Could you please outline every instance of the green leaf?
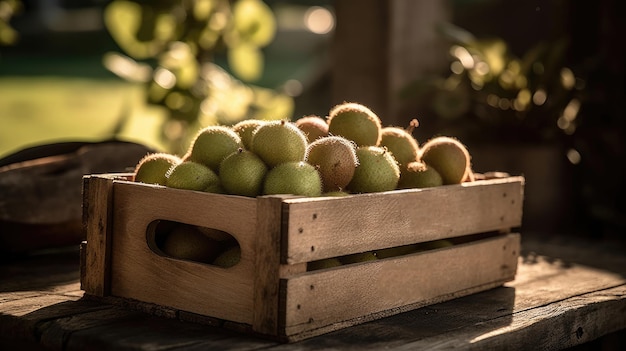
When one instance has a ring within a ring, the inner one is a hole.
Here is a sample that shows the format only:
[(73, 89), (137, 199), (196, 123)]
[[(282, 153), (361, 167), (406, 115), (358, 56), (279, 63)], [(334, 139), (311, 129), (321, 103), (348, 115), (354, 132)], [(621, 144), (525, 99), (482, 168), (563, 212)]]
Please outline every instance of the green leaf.
[(262, 54), (258, 47), (254, 45), (246, 43), (241, 43), (235, 47), (231, 47), (227, 54), (228, 62), (231, 69), (236, 76), (245, 81), (256, 81), (261, 77), (264, 63), (264, 59)]
[(235, 28), (239, 35), (241, 41), (250, 43), (260, 47), (268, 45), (274, 37), (276, 30), (276, 22), (272, 10), (263, 2), (259, 0), (239, 0), (233, 6), (233, 19)]
[(138, 36), (141, 29), (141, 37), (152, 37), (146, 33), (149, 31), (150, 24), (141, 22), (147, 18), (143, 16), (150, 12), (140, 5), (130, 1), (117, 0), (112, 2), (105, 8), (104, 15), (104, 20), (106, 27), (113, 38), (120, 47), (130, 56), (137, 59), (143, 59), (155, 56), (161, 50), (163, 46), (162, 42), (153, 40), (143, 41), (139, 40)]

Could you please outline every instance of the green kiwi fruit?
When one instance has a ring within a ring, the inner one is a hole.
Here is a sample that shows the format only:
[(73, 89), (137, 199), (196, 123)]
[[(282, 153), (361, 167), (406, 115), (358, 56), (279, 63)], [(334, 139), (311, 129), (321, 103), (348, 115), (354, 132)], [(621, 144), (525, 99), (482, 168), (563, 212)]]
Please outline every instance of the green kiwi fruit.
[(311, 143), (319, 138), (328, 136), (328, 125), (325, 119), (319, 116), (315, 115), (308, 115), (310, 116), (305, 116), (298, 119), (294, 122), (297, 127), (303, 131), (306, 136), (309, 143)]
[(376, 260), (377, 258), (374, 252), (369, 251), (367, 252), (359, 253), (343, 256), (339, 258), (342, 264), (349, 264), (369, 261)]
[(208, 237), (198, 230), (196, 226), (178, 223), (166, 236), (160, 248), (166, 254), (171, 257), (199, 262), (206, 263), (212, 262), (219, 253), (220, 245), (218, 242)]
[(348, 190), (353, 193), (365, 193), (389, 191), (396, 189), (400, 176), (400, 169), (395, 158), (385, 148), (374, 146), (364, 146), (357, 148), (356, 152), (359, 163), (351, 180), (347, 187)]
[(209, 168), (203, 164), (191, 161), (185, 161), (171, 167), (166, 174), (166, 186), (174, 188), (209, 192), (216, 193), (221, 193), (223, 192), (218, 175)]
[(222, 252), (213, 260), (212, 264), (224, 268), (229, 268), (234, 266), (240, 261), (241, 257), (241, 249), (239, 245), (235, 245), (228, 248)]
[(417, 160), (418, 156), (419, 145), (416, 139), (408, 132), (404, 129), (397, 127), (386, 127), (381, 130), (381, 136), (380, 147), (386, 147), (389, 152), (391, 152), (394, 157), (399, 164), (401, 166)]
[(306, 156), (306, 161), (317, 168), (322, 178), (323, 190), (325, 192), (339, 191), (345, 188), (352, 178), (358, 164), (358, 160), (356, 154), (356, 147), (354, 142), (339, 136), (329, 136), (320, 138), (308, 145)]
[(201, 226), (197, 226), (196, 228), (205, 235), (210, 238), (222, 244), (225, 242), (231, 241), (235, 241), (235, 239), (232, 235), (227, 232), (213, 228), (205, 227)]
[(245, 149), (250, 150), (251, 148), (251, 142), (252, 136), (256, 128), (268, 121), (253, 119), (248, 119), (239, 122), (232, 126), (233, 131), (235, 131), (240, 137), (242, 144)]
[(419, 251), (417, 246), (413, 244), (409, 244), (411, 245), (407, 245), (378, 250), (375, 252), (378, 259), (382, 259), (396, 256), (405, 255)]
[(255, 154), (250, 151), (241, 148), (235, 152), (226, 157), (221, 163), (219, 169), (219, 176), (221, 184), (227, 194), (255, 197), (261, 194), (264, 179), (268, 169), (264, 162)]
[(441, 176), (444, 184), (459, 184), (467, 178), (471, 168), (469, 151), (461, 142), (454, 138), (443, 136), (439, 136), (431, 139), (424, 144), (420, 150), (420, 160), (436, 170)]
[(133, 181), (143, 183), (165, 185), (167, 171), (173, 166), (181, 162), (181, 160), (178, 156), (166, 153), (153, 153), (145, 156), (139, 161), (135, 168), (133, 175)]
[(298, 162), (304, 160), (308, 143), (305, 135), (294, 123), (283, 120), (268, 122), (258, 127), (253, 134), (251, 142), (251, 151), (261, 158), (270, 168), (286, 162)]
[(379, 146), (381, 135), (381, 120), (374, 112), (364, 105), (357, 103), (346, 102), (342, 104), (337, 105), (331, 109), (327, 118), (327, 122), (329, 127), (329, 134), (341, 136), (353, 141), (359, 146)]
[(185, 161), (192, 161), (203, 164), (215, 172), (218, 172), (221, 161), (227, 156), (236, 151), (242, 146), (241, 139), (238, 134), (229, 127), (225, 126), (215, 126), (207, 126), (199, 131), (192, 142), (189, 150), (184, 158)]
[(322, 182), (320, 174), (315, 167), (303, 161), (298, 162), (289, 162), (280, 164), (268, 171), (264, 183), (263, 194), (267, 195), (278, 194), (289, 194), (312, 197), (320, 196), (322, 192)]
[(420, 250), (429, 250), (448, 247), (454, 245), (450, 240), (444, 239), (439, 239), (441, 240), (436, 240), (422, 243), (418, 246)]
[(315, 270), (324, 269), (341, 266), (342, 265), (341, 261), (337, 258), (336, 257), (332, 257), (332, 258), (323, 259), (309, 262), (307, 264), (307, 270), (310, 271)]
[(323, 193), (321, 196), (330, 197), (341, 197), (350, 195), (350, 193), (346, 191), (340, 190), (342, 191), (332, 191)]
[(401, 168), (401, 173), (398, 185), (399, 189), (421, 188), (434, 187), (443, 185), (443, 180), (440, 174), (435, 169), (420, 161), (414, 161)]

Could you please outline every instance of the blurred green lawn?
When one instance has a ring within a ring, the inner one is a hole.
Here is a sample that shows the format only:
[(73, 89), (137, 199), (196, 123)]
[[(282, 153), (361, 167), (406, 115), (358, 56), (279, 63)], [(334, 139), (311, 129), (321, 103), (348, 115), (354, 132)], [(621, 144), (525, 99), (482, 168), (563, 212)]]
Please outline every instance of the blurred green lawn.
[(158, 140), (159, 126), (165, 116), (163, 111), (155, 107), (146, 105), (141, 86), (114, 79), (103, 79), (44, 76), (38, 77), (5, 76), (0, 78), (0, 120), (2, 124), (0, 128), (0, 158), (26, 147), (42, 144), (66, 141), (98, 141), (112, 138), (116, 129), (126, 116), (127, 121), (116, 137), (125, 140), (143, 143), (152, 147), (161, 148)]

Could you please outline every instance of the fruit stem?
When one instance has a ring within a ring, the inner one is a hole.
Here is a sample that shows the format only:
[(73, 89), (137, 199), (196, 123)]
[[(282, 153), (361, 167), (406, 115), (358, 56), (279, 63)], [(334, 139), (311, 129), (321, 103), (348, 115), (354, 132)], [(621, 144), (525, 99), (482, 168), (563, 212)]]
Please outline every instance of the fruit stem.
[(415, 118), (411, 120), (408, 127), (407, 126), (406, 131), (410, 134), (412, 134), (415, 128), (417, 128), (419, 125), (419, 121)]

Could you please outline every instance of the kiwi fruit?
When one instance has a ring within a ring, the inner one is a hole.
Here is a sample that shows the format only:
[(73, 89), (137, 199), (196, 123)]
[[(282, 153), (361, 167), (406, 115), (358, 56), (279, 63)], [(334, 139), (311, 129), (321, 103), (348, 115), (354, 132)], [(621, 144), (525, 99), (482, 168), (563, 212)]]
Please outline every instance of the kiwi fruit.
[(341, 197), (350, 195), (350, 193), (346, 191), (341, 190), (339, 191), (332, 191), (323, 193), (321, 196), (330, 197)]
[(224, 268), (229, 268), (234, 266), (240, 261), (241, 257), (241, 249), (239, 245), (235, 245), (228, 248), (222, 252), (213, 260), (212, 264)]
[(450, 240), (444, 239), (438, 239), (440, 240), (436, 240), (419, 244), (419, 249), (422, 250), (429, 250), (443, 248), (455, 245)]
[(378, 250), (375, 253), (378, 259), (382, 259), (392, 257), (410, 254), (419, 251), (417, 246), (415, 244), (406, 245)]
[(305, 135), (294, 123), (283, 120), (268, 122), (260, 126), (254, 131), (251, 142), (251, 151), (261, 158), (270, 168), (278, 165), (282, 163), (304, 161), (306, 150), (308, 143)]
[(184, 158), (185, 161), (192, 161), (203, 164), (215, 172), (218, 172), (220, 163), (223, 159), (243, 146), (239, 135), (229, 127), (225, 126), (219, 126), (215, 125), (206, 127), (200, 130), (192, 142), (189, 150)]
[(340, 262), (343, 264), (349, 264), (369, 261), (376, 260), (377, 258), (374, 252), (369, 251), (367, 252), (359, 253), (343, 256), (339, 258)]
[(191, 161), (184, 161), (171, 167), (166, 174), (166, 186), (174, 188), (209, 192), (216, 193), (221, 193), (223, 192), (218, 175), (205, 165)]
[(331, 109), (327, 118), (329, 134), (332, 135), (342, 136), (355, 142), (359, 146), (379, 146), (381, 135), (381, 119), (371, 110), (362, 104), (350, 102), (337, 105)]
[(264, 162), (255, 154), (250, 151), (241, 148), (235, 152), (226, 157), (221, 163), (219, 169), (219, 176), (221, 184), (227, 194), (255, 197), (261, 194), (264, 179), (268, 169)]
[(319, 116), (315, 115), (308, 115), (298, 119), (294, 122), (297, 127), (303, 131), (306, 136), (309, 143), (311, 143), (316, 140), (320, 138), (328, 136), (329, 132), (328, 129), (328, 125), (325, 119)]
[(351, 180), (347, 187), (348, 190), (353, 193), (365, 193), (389, 191), (396, 189), (400, 176), (400, 169), (395, 158), (385, 148), (374, 146), (363, 146), (356, 149), (356, 152), (359, 163)]
[(178, 156), (166, 153), (153, 153), (145, 156), (139, 161), (135, 168), (133, 175), (133, 181), (143, 183), (165, 185), (167, 171), (173, 166), (181, 162), (181, 160)]
[(227, 232), (218, 229), (207, 227), (199, 226), (195, 227), (206, 236), (222, 244), (229, 241), (235, 241), (235, 239), (232, 235)]
[(322, 192), (322, 180), (320, 175), (315, 167), (303, 161), (291, 162), (283, 163), (269, 170), (264, 181), (263, 194), (267, 195), (278, 194), (290, 194), (302, 196), (313, 197), (320, 196)]
[(209, 263), (213, 261), (218, 254), (220, 249), (220, 244), (216, 241), (208, 237), (198, 230), (196, 226), (178, 223), (166, 236), (160, 248), (165, 254), (171, 257), (181, 259), (205, 263)]
[(420, 161), (414, 161), (401, 168), (401, 173), (398, 185), (399, 189), (421, 188), (434, 187), (443, 185), (443, 180), (440, 174), (435, 169)]
[(441, 176), (444, 184), (459, 184), (467, 178), (471, 168), (469, 152), (463, 144), (455, 138), (443, 136), (438, 136), (431, 139), (424, 144), (420, 150), (420, 160), (436, 170)]
[(251, 146), (251, 142), (252, 136), (255, 130), (261, 125), (268, 122), (267, 121), (255, 119), (248, 119), (239, 122), (232, 126), (232, 130), (236, 132), (240, 137), (242, 144), (245, 149), (250, 150)]
[(323, 190), (325, 192), (339, 191), (345, 188), (352, 178), (358, 164), (358, 160), (356, 154), (356, 147), (354, 142), (339, 136), (330, 136), (318, 139), (308, 145), (306, 156), (306, 161), (317, 168), (322, 178)]
[(386, 127), (381, 129), (381, 138), (379, 146), (386, 147), (389, 152), (391, 152), (394, 157), (399, 164), (401, 166), (417, 160), (419, 147), (417, 140), (408, 132), (404, 129), (397, 127)]
[(307, 271), (308, 271), (331, 268), (333, 267), (337, 267), (342, 265), (341, 261), (337, 258), (336, 257), (332, 257), (332, 258), (323, 259), (309, 262), (307, 264)]

